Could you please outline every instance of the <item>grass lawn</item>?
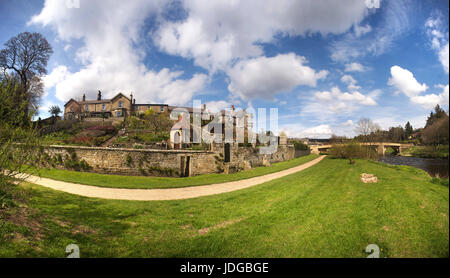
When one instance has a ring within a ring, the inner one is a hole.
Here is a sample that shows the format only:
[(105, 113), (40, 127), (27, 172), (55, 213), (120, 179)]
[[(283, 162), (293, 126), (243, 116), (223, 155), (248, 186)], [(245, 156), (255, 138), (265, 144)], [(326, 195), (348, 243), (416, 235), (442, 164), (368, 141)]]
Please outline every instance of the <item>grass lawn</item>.
[[(366, 257), (365, 249), (368, 244), (377, 244), (381, 249), (381, 257), (449, 257), (449, 187), (433, 183), (430, 177), (423, 171), (408, 166), (388, 166), (382, 163), (357, 160), (355, 165), (350, 165), (347, 160), (326, 158), (317, 165), (294, 174), (253, 187), (228, 193), (187, 200), (146, 202), (101, 200), (76, 196), (30, 184), (23, 185), (30, 198), (28, 202), (7, 212), (0, 219), (0, 257), (65, 257), (65, 246), (74, 243), (80, 247), (81, 257)], [(375, 174), (380, 180), (375, 184), (364, 184), (358, 180), (362, 172)]]
[(239, 180), (267, 174), (283, 170), (294, 167), (312, 160), (318, 157), (318, 155), (312, 154), (305, 156), (290, 160), (272, 164), (270, 167), (259, 167), (249, 170), (227, 175), (223, 174), (210, 174), (181, 178), (157, 177), (129, 176), (109, 175), (92, 173), (53, 169), (39, 169), (40, 176), (57, 180), (89, 185), (93, 185), (103, 187), (128, 188), (150, 189), (151, 188), (169, 188), (194, 186), (218, 183)]

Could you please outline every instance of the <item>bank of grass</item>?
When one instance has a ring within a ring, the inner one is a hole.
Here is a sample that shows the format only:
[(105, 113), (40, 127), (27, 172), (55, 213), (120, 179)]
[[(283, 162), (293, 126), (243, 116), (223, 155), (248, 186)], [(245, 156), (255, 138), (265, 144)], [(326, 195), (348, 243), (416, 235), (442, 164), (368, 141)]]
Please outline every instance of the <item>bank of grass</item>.
[(226, 175), (224, 174), (210, 174), (181, 178), (157, 177), (129, 176), (110, 175), (55, 169), (40, 169), (38, 173), (40, 176), (57, 180), (89, 185), (93, 185), (102, 187), (121, 188), (149, 189), (156, 188), (171, 188), (193, 186), (227, 182), (250, 178), (276, 172), (297, 166), (312, 160), (318, 157), (318, 155), (312, 154), (309, 155), (273, 164), (269, 167), (259, 167), (249, 170)]
[(449, 156), (449, 145), (441, 145), (437, 146), (414, 146), (408, 149), (403, 152), (403, 155), (419, 157), (428, 158), (448, 158)]
[[(347, 160), (326, 158), (318, 164), (300, 172), (256, 186), (228, 193), (187, 200), (147, 202), (103, 200), (77, 196), (30, 184), (23, 185), (32, 198), (28, 203), (5, 216), (0, 224), (0, 257), (66, 257), (65, 249), (68, 244), (77, 244), (80, 248), (81, 257), (367, 257), (364, 251), (368, 244), (377, 244), (381, 249), (380, 257), (449, 257), (449, 188), (432, 182), (431, 178), (423, 171), (408, 166), (389, 166), (381, 163), (358, 160), (351, 166)], [(375, 174), (380, 180), (375, 184), (364, 184), (358, 179), (362, 172)]]

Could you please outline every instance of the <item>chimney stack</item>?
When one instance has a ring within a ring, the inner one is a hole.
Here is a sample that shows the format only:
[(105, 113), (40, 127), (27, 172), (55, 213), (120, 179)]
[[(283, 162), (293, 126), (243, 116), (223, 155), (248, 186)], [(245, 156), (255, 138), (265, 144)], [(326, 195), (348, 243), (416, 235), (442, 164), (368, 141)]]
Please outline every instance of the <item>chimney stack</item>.
[(130, 103), (133, 104), (133, 94), (131, 91), (130, 98)]
[(98, 92), (97, 100), (101, 100), (101, 92), (99, 89)]
[(83, 94), (82, 101), (85, 102), (86, 98), (85, 94)]

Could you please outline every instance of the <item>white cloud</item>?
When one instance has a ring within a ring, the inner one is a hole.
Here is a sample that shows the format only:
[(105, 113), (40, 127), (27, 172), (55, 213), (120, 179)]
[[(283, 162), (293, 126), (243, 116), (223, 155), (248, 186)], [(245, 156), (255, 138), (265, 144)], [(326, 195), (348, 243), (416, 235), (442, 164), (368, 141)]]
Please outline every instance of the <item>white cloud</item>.
[(220, 101), (210, 101), (205, 103), (206, 105), (206, 109), (214, 113), (214, 112), (218, 112), (222, 110), (229, 109), (231, 106), (230, 102), (222, 100), (218, 100)]
[(378, 94), (373, 92), (365, 95), (357, 91), (351, 92), (342, 92), (337, 86), (328, 91), (318, 91), (313, 94), (306, 103), (302, 106), (300, 114), (301, 117), (307, 117), (312, 116), (315, 120), (323, 122), (334, 122), (343, 117), (352, 115), (363, 107), (368, 107), (377, 105), (376, 98)]
[(390, 70), (391, 76), (388, 81), (388, 85), (394, 86), (396, 88), (407, 96), (409, 97), (413, 97), (418, 95), (422, 92), (427, 91), (428, 87), (425, 83), (421, 84), (417, 81), (412, 73), (408, 70), (402, 68), (398, 66), (392, 66)]
[(347, 72), (363, 72), (367, 70), (367, 68), (361, 64), (359, 63), (354, 62), (352, 63), (345, 64), (345, 69), (343, 69)]
[(253, 98), (272, 99), (275, 94), (282, 92), (288, 92), (300, 85), (306, 85), (311, 87), (315, 87), (318, 80), (325, 78), (329, 72), (324, 70), (317, 72), (313, 69), (305, 65), (307, 62), (304, 57), (295, 55), (294, 53), (280, 54), (272, 58), (262, 57), (241, 61), (226, 72), (230, 78), (230, 83), (228, 87), (229, 91), (243, 99)]
[(433, 108), (437, 104), (444, 105), (448, 105), (449, 101), (449, 85), (444, 86), (440, 85), (441, 86), (437, 86), (442, 88), (442, 92), (439, 94), (430, 94), (419, 96), (415, 96), (411, 97), (411, 101), (414, 103), (420, 104), (425, 108), (429, 108), (427, 109)]
[[(431, 47), (437, 52), (438, 58), (442, 65), (446, 73), (449, 73), (449, 44), (448, 33), (445, 29), (444, 24), (442, 21), (442, 18), (439, 14), (436, 18), (431, 17), (426, 20), (425, 25), (427, 32), (431, 40)], [(448, 21), (446, 25), (448, 26)]]
[(428, 87), (425, 83), (421, 84), (417, 81), (412, 73), (408, 70), (402, 68), (398, 66), (392, 66), (391, 69), (391, 76), (388, 81), (388, 85), (394, 86), (400, 92), (404, 94), (409, 97), (411, 102), (422, 105), (425, 108), (431, 108), (438, 104), (444, 105), (448, 105), (449, 97), (449, 92), (448, 85), (438, 85), (437, 87), (441, 88), (442, 92), (439, 94), (433, 94), (419, 95), (428, 89)]
[[(73, 39), (80, 39), (85, 44), (75, 52), (75, 60), (81, 63), (80, 71), (71, 72), (64, 70), (63, 79), (55, 83), (49, 82), (46, 87), (56, 87), (56, 97), (62, 101), (66, 101), (71, 98), (79, 97), (85, 92), (89, 98), (95, 97), (96, 92), (99, 88), (103, 92), (105, 97), (111, 97), (119, 92), (128, 94), (132, 91), (139, 102), (164, 102), (172, 104), (183, 104), (191, 99), (193, 95), (203, 88), (208, 76), (201, 74), (195, 74), (189, 79), (181, 79), (182, 71), (171, 71), (166, 68), (156, 72), (147, 68), (143, 63), (145, 57), (140, 34), (143, 23), (148, 16), (158, 14), (165, 5), (163, 1), (147, 1), (141, 0), (126, 2), (117, 0), (109, 1), (106, 5), (104, 1), (84, 1), (80, 9), (67, 9), (65, 1), (53, 0), (46, 0), (44, 6), (40, 14), (33, 16), (28, 24), (39, 24), (52, 27), (57, 33), (59, 39), (69, 42)], [(61, 76), (62, 65), (54, 70), (52, 74)]]
[(45, 93), (44, 97), (48, 94), (49, 90), (54, 87), (59, 83), (63, 81), (67, 78), (69, 74), (68, 70), (66, 66), (58, 66), (53, 69), (51, 73), (46, 75), (42, 78), (43, 84), (44, 82)]
[(280, 130), (286, 133), (288, 137), (295, 138), (313, 138), (317, 139), (330, 138), (333, 133), (332, 130), (328, 124), (324, 124), (316, 126), (310, 127), (305, 127), (300, 124), (286, 124), (282, 126), (281, 125)]
[(348, 120), (345, 122), (340, 124), (343, 126), (347, 126), (346, 127), (350, 126), (354, 126), (354, 124), (352, 120)]
[(356, 37), (359, 37), (370, 32), (372, 29), (370, 25), (368, 24), (364, 25), (366, 26), (355, 25), (354, 28), (354, 32)]
[(306, 104), (301, 108), (300, 116), (304, 117), (313, 116), (317, 121), (335, 122), (337, 118), (352, 115), (362, 107), (374, 106), (377, 105), (376, 98), (379, 94), (374, 92), (364, 95), (357, 91), (351, 92), (341, 92), (337, 86), (328, 91), (316, 91)]
[(330, 107), (332, 110), (339, 111), (339, 107), (346, 108), (347, 106), (346, 102), (351, 103), (355, 103), (363, 105), (367, 105), (371, 106), (376, 104), (375, 100), (372, 97), (364, 95), (356, 91), (350, 93), (346, 92), (341, 92), (338, 87), (334, 87), (329, 91), (315, 92), (315, 98), (320, 101), (324, 101), (332, 104)]
[(439, 50), (438, 55), (440, 61), (446, 72), (449, 73), (449, 44), (447, 41), (447, 44)]
[(347, 84), (347, 88), (351, 91), (354, 91), (360, 89), (361, 87), (357, 85), (356, 86), (357, 82), (351, 75), (343, 75), (341, 79), (342, 82), (346, 84)]
[(193, 59), (195, 64), (208, 69), (213, 72), (224, 68), (237, 59), (246, 59), (263, 55), (263, 50), (259, 43), (272, 42), (278, 34), (293, 36), (315, 33), (328, 34), (340, 34), (359, 24), (367, 14), (367, 8), (364, 1), (356, 0), (335, 1), (295, 0), (269, 0), (262, 2), (258, 0), (233, 1), (225, 0), (187, 0), (182, 3), (188, 15), (184, 20), (173, 22), (164, 22), (159, 30), (154, 32), (154, 40), (161, 50), (171, 54)]
[[(396, 1), (383, 1), (384, 9), (373, 9), (374, 12), (381, 11), (380, 20), (376, 26), (373, 26), (373, 32), (368, 33), (363, 31), (371, 31), (372, 29), (363, 29), (356, 27), (353, 33), (349, 33), (342, 38), (332, 42), (330, 47), (331, 53), (331, 58), (336, 61), (345, 62), (350, 60), (368, 55), (372, 55), (376, 56), (382, 54), (393, 45), (396, 39), (406, 33), (410, 25), (408, 15), (413, 6), (407, 1), (398, 0)], [(367, 34), (364, 36), (360, 35)]]

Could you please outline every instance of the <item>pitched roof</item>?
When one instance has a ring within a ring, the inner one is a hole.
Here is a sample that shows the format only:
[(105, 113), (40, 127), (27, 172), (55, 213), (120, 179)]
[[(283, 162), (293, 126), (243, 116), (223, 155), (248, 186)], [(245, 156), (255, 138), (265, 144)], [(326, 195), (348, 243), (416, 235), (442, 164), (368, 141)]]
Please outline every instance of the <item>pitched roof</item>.
[(132, 104), (135, 106), (168, 106), (168, 104)]
[(64, 107), (66, 107), (69, 103), (74, 102), (79, 103), (77, 101), (72, 98), (67, 102), (66, 103), (65, 105), (64, 103)]
[(93, 104), (106, 103), (111, 102), (111, 99), (104, 99), (100, 100), (90, 100), (78, 102), (81, 104)]
[(117, 98), (121, 96), (126, 98), (126, 99), (130, 101), (130, 98), (126, 97), (124, 94), (120, 93), (119, 93), (111, 99), (109, 100), (112, 101)]

